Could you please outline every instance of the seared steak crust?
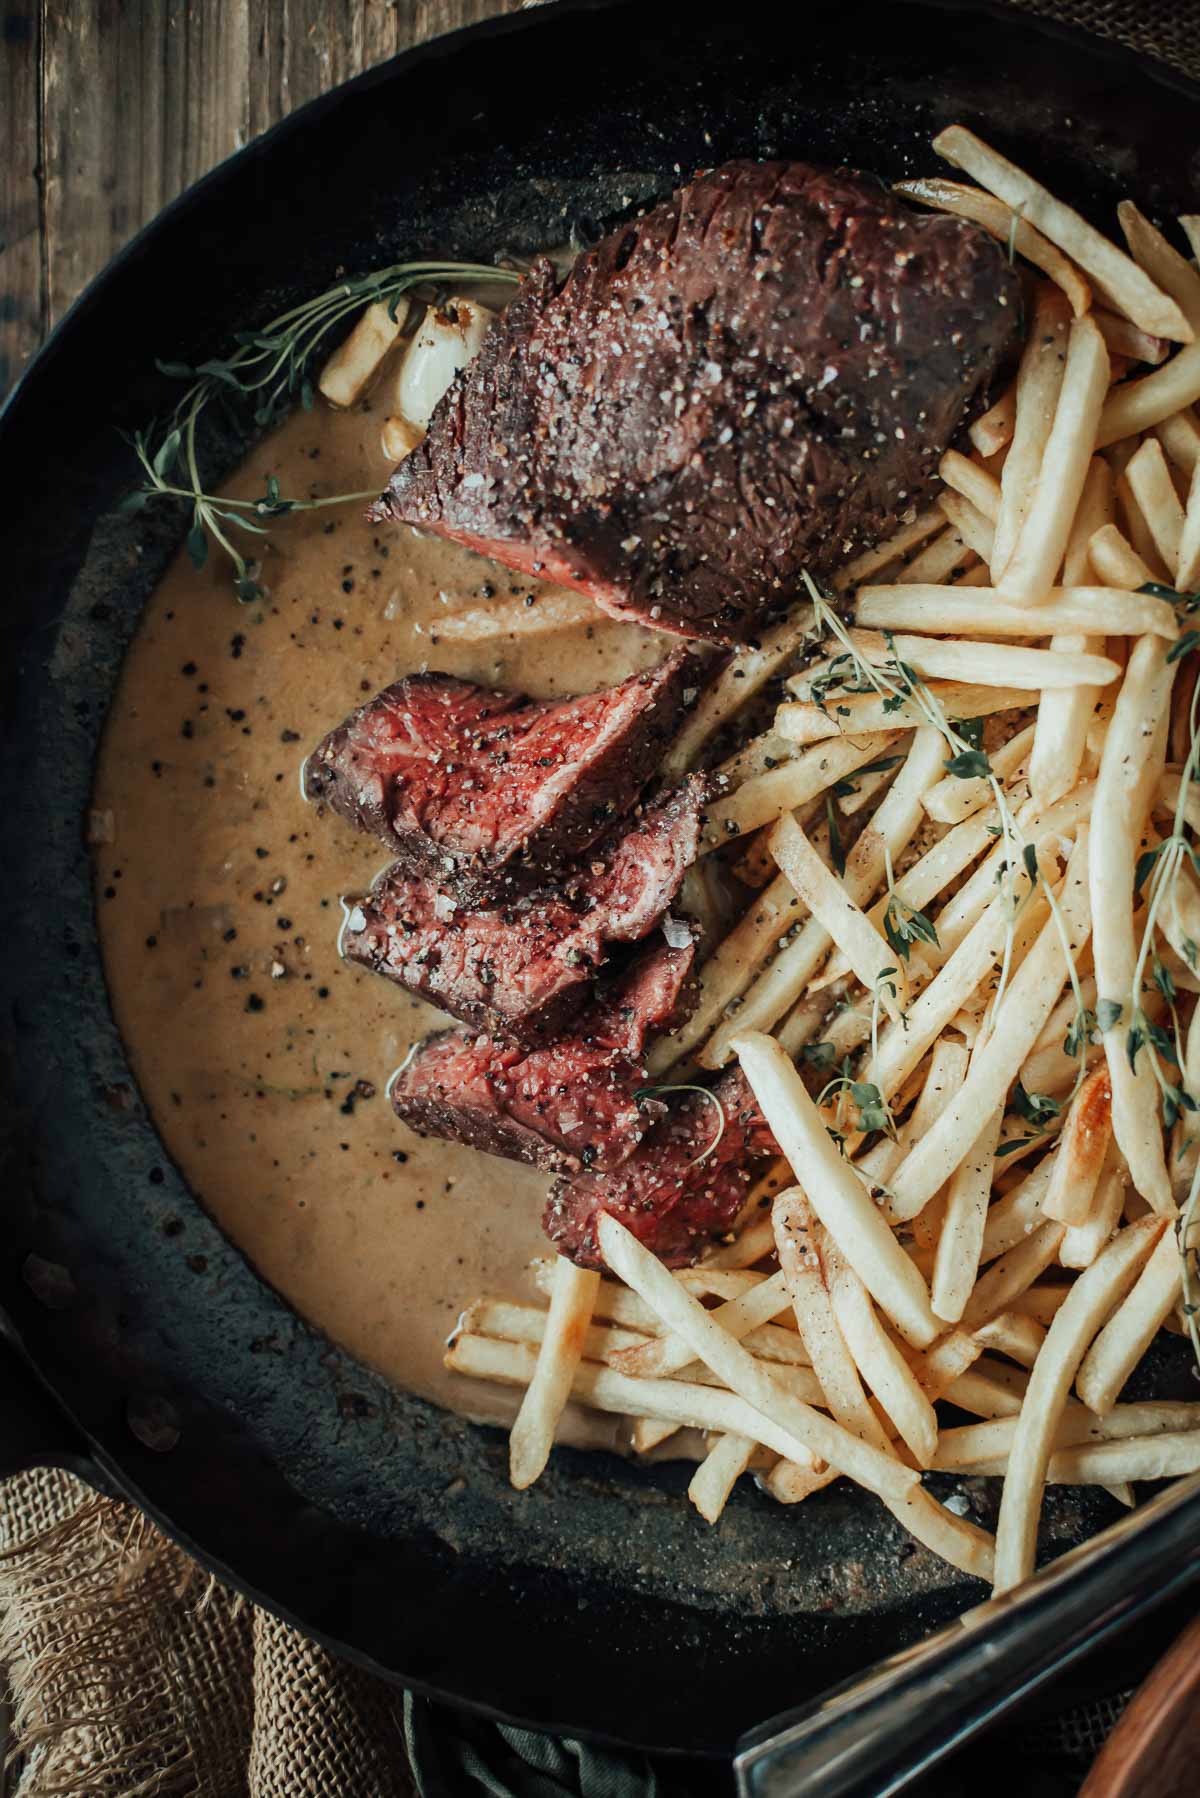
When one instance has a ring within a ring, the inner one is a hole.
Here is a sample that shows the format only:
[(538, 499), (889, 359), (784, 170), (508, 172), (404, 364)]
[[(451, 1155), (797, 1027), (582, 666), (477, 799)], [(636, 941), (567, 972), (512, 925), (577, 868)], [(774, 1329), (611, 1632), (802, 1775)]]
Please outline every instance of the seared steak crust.
[(582, 1266), (603, 1267), (595, 1229), (601, 1212), (613, 1215), (670, 1267), (695, 1261), (707, 1245), (730, 1229), (743, 1206), (759, 1160), (780, 1151), (740, 1071), (723, 1075), (708, 1100), (693, 1092), (671, 1096), (669, 1114), (647, 1135), (635, 1153), (612, 1171), (592, 1170), (558, 1181), (546, 1206), (542, 1224), (559, 1251)]
[(632, 805), (678, 728), (696, 664), (682, 651), (651, 671), (632, 676), (617, 686), (564, 701), (537, 703), (440, 674), (407, 675), (356, 710), (313, 751), (305, 766), (305, 790), (354, 824), (382, 838), (407, 868), (471, 901), (530, 882), (527, 872), (559, 868), (592, 846)]
[(670, 906), (698, 849), (706, 782), (695, 775), (641, 811), (635, 821), (586, 857), (557, 891), (514, 896), (503, 904), (473, 908), (397, 863), (383, 872), (363, 898), (350, 901), (340, 949), (347, 958), (368, 967), (482, 1032), (531, 1045), (555, 1035), (583, 1007), (612, 944), (637, 941), (649, 934)]
[(430, 1037), (415, 1051), (392, 1085), (391, 1099), (398, 1116), (418, 1132), (460, 1142), (485, 1152), (564, 1173), (590, 1166), (614, 1167), (631, 1154), (665, 1107), (635, 1097), (646, 1076), (639, 1061), (649, 1038), (676, 1023), (689, 1001), (694, 946), (674, 949), (662, 942), (644, 952), (580, 1022), (577, 1033), (531, 1052), (457, 1030)]
[(739, 161), (702, 174), (650, 213), (617, 229), (578, 261), (560, 289), (549, 261), (538, 261), (513, 302), (435, 410), (426, 441), (402, 461), (371, 515), (429, 528), (516, 568), (578, 587), (615, 615), (635, 617), (687, 635), (735, 641), (770, 607), (794, 592), (802, 569), (825, 571), (889, 532), (932, 488), (939, 459), (1016, 336), (1020, 285), (1001, 248), (976, 226), (951, 216), (913, 213), (870, 177), (798, 163)]

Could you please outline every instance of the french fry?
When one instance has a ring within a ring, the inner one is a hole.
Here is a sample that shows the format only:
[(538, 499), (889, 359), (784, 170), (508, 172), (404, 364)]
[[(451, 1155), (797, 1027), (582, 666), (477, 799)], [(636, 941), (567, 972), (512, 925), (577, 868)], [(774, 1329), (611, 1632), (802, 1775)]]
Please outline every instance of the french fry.
[(1038, 289), (1032, 324), (1023, 350), (1015, 388), (1015, 406), (1011, 443), (1001, 476), (1001, 499), (995, 522), (993, 550), (989, 565), (994, 583), (999, 581), (1012, 555), (1025, 516), (1032, 501), (1038, 474), (1053, 424), (1063, 376), (1071, 313), (1061, 293), (1043, 286)]
[(907, 977), (896, 953), (849, 896), (835, 873), (825, 865), (800, 827), (789, 817), (784, 817), (773, 828), (768, 844), (788, 883), (844, 954), (862, 983), (879, 994), (881, 1004), (893, 1020), (898, 1022), (907, 999)]
[(1046, 1475), (1047, 1483), (1070, 1485), (1097, 1484), (1112, 1488), (1116, 1482), (1159, 1480), (1200, 1471), (1200, 1440), (1194, 1430), (1180, 1433), (1164, 1433), (1148, 1438), (1088, 1444), (1058, 1451), (1051, 1456)]
[[(1133, 887), (1139, 840), (1164, 763), (1168, 703), (1174, 670), (1160, 637), (1141, 637), (1133, 650), (1104, 744), (1095, 800), (1095, 815), (1106, 823), (1091, 835), (1089, 873), (1093, 922), (1093, 950), (1097, 987), (1102, 1000), (1118, 1008), (1116, 1018), (1102, 1034), (1111, 1078), (1113, 1131), (1138, 1189), (1157, 1211), (1169, 1212), (1173, 1205), (1163, 1152), (1157, 1088), (1147, 1055), (1142, 1055), (1140, 1068), (1131, 1068), (1128, 1050), (1129, 1011), (1137, 954), (1133, 920)], [(1148, 730), (1146, 721), (1160, 721)]]
[(974, 1333), (976, 1340), (985, 1347), (1007, 1356), (1023, 1367), (1029, 1368), (1033, 1366), (1045, 1337), (1045, 1330), (1034, 1318), (1015, 1313), (1004, 1313), (977, 1328)]
[(1125, 1195), (1125, 1178), (1121, 1158), (1111, 1145), (1095, 1191), (1087, 1218), (1079, 1225), (1068, 1228), (1059, 1253), (1061, 1266), (1071, 1269), (1082, 1269), (1091, 1265), (1112, 1235), (1119, 1222)]
[(709, 805), (700, 853), (707, 853), (808, 803), (846, 776), (886, 754), (895, 740), (898, 727), (855, 736), (843, 732), (836, 741), (815, 743), (805, 754), (797, 754), (793, 760), (746, 783)]
[(897, 570), (894, 577), (897, 582), (948, 582), (969, 569), (975, 560), (975, 555), (954, 526), (947, 523), (946, 528), (923, 548), (913, 560)]
[(946, 160), (963, 169), (1064, 252), (1085, 275), (1091, 276), (1119, 310), (1148, 333), (1189, 345), (1194, 331), (1177, 304), (1141, 268), (1070, 208), (1055, 199), (1042, 185), (962, 126), (944, 129), (934, 140), (933, 148)]
[(856, 1159), (855, 1166), (873, 1186), (886, 1184), (892, 1172), (913, 1145), (922, 1138), (961, 1087), (966, 1076), (968, 1060), (967, 1051), (963, 1045), (943, 1036), (935, 1042), (930, 1053), (928, 1070), (917, 1101), (895, 1138), (881, 1137), (868, 1153)]
[[(885, 876), (885, 852), (895, 859), (911, 840), (920, 825), (922, 797), (940, 767), (944, 752), (940, 733), (930, 726), (915, 732), (907, 754), (886, 798), (848, 855), (842, 880), (847, 898), (860, 907), (869, 899)], [(702, 1065), (712, 1068), (722, 1067), (732, 1054), (732, 1037), (744, 1030), (769, 1030), (797, 1000), (834, 940), (818, 918), (811, 918), (743, 994), (735, 1015), (719, 1024), (701, 1054)]]
[(1200, 425), (1190, 408), (1185, 408), (1155, 425), (1154, 431), (1172, 463), (1190, 480), (1200, 459)]
[(405, 326), (409, 308), (407, 300), (398, 306), (394, 319), (390, 314), (388, 301), (378, 301), (367, 306), (344, 341), (325, 363), (317, 382), (318, 389), (329, 403), (340, 408), (347, 408), (355, 404), (401, 336)]
[[(1049, 689), (1043, 693), (1037, 719), (1034, 748), (1030, 760), (1030, 793), (1038, 807), (1045, 807), (1071, 789), (1077, 778), (1102, 689)], [(1089, 547), (1092, 536), (1112, 519), (1113, 495), (1111, 473), (1102, 458), (1094, 457), (1089, 464), (1064, 557), (1063, 582), (1068, 589), (1077, 582), (1082, 587), (1090, 577)], [(1102, 652), (1107, 628), (1098, 621), (1105, 609), (1102, 601), (1094, 607), (1091, 621), (1076, 627), (1081, 634), (1054, 635), (1050, 647), (1067, 652)], [(1175, 626), (1173, 610), (1164, 600), (1167, 615), (1160, 614), (1160, 630), (1169, 633)], [(1089, 589), (1097, 597), (1107, 589)], [(1045, 608), (1053, 605), (1053, 593)]]
[(1103, 409), (1096, 434), (1096, 447), (1103, 448), (1152, 428), (1194, 404), (1200, 397), (1200, 346), (1190, 344), (1150, 374), (1122, 384), (1112, 392)]
[(1098, 1182), (1108, 1154), (1112, 1131), (1112, 1098), (1109, 1071), (1106, 1062), (1087, 1076), (1071, 1104), (1055, 1158), (1050, 1182), (1040, 1207), (1044, 1216), (1074, 1227), (1084, 1224), (1090, 1215)]
[(1063, 1226), (1047, 1220), (1029, 1231), (1019, 1242), (993, 1262), (977, 1282), (960, 1321), (961, 1330), (970, 1332), (1010, 1309), (1020, 1309), (1019, 1301), (1057, 1256), (1065, 1230)]
[[(711, 1313), (715, 1321), (736, 1340), (740, 1340), (752, 1330), (769, 1323), (789, 1306), (789, 1291), (782, 1274), (775, 1274), (751, 1287), (739, 1297), (731, 1299)], [(693, 1357), (687, 1343), (679, 1336), (665, 1336), (616, 1353), (611, 1362), (620, 1371), (636, 1377), (651, 1378), (665, 1377), (686, 1367)]]
[(1022, 214), (991, 193), (940, 178), (924, 178), (897, 183), (896, 190), (910, 198), (940, 210), (971, 219), (1020, 256), (1037, 267), (1065, 293), (1075, 316), (1082, 316), (1091, 307), (1092, 297), (1088, 283), (1069, 257), (1031, 225)]
[(1103, 339), (1091, 320), (1085, 317), (1071, 326), (1066, 364), (1051, 429), (1031, 496), (1010, 558), (995, 579), (997, 594), (1007, 602), (1038, 605), (1049, 596), (1063, 558), (1088, 471), (1097, 425), (1108, 388), (1109, 362)]
[(1032, 1285), (1012, 1299), (1012, 1308), (1024, 1316), (1028, 1316), (1048, 1327), (1071, 1289), (1069, 1284), (1041, 1282)]
[[(1010, 982), (986, 1045), (974, 1055), (965, 1085), (934, 1126), (895, 1173), (891, 1183), (890, 1214), (901, 1221), (916, 1216), (968, 1153), (978, 1131), (979, 1117), (986, 1118), (1003, 1105), (1004, 1097), (1057, 998), (1064, 979), (1062, 942), (1059, 923), (1051, 917), (1042, 928), (1035, 945)], [(1092, 924), (1086, 878), (1088, 831), (1081, 825), (1064, 877), (1059, 904), (1061, 926), (1074, 953), (1082, 945)]]
[(1154, 579), (1152, 571), (1134, 549), (1115, 524), (1109, 524), (1094, 533), (1089, 542), (1089, 557), (1099, 578), (1110, 586), (1126, 590), (1134, 589)]
[[(923, 678), (979, 686), (1000, 685), (1040, 693), (1043, 688), (1106, 684), (1120, 673), (1118, 665), (1101, 655), (1059, 655), (1049, 650), (993, 642), (953, 641), (938, 637), (891, 634), (880, 642), (880, 653), (865, 657), (881, 666), (898, 660)], [(832, 698), (826, 702), (836, 710), (839, 702)]]
[(1169, 574), (1173, 577), (1178, 563), (1184, 527), (1184, 513), (1169, 474), (1162, 447), (1156, 438), (1147, 436), (1127, 465), (1126, 476), (1162, 561)]
[(1198, 461), (1190, 483), (1175, 573), (1175, 584), (1180, 591), (1193, 591), (1200, 583), (1200, 461)]
[(545, 1335), (538, 1353), (536, 1369), (525, 1393), (509, 1440), (510, 1482), (518, 1491), (529, 1487), (543, 1471), (551, 1449), (558, 1420), (570, 1394), (572, 1379), (582, 1355), (584, 1334), (589, 1326), (600, 1277), (597, 1272), (581, 1268), (561, 1256), (557, 1262)]
[(939, 1426), (932, 1404), (900, 1350), (880, 1322), (873, 1303), (862, 1282), (832, 1245), (829, 1254), (823, 1254), (836, 1324), (861, 1375), (920, 1467), (929, 1466), (936, 1447)]
[(799, 1188), (791, 1188), (775, 1200), (772, 1217), (781, 1270), (792, 1304), (797, 1326), (830, 1412), (839, 1424), (883, 1452), (891, 1453), (888, 1438), (866, 1397), (855, 1363), (834, 1311), (823, 1265), (831, 1254), (829, 1242)]
[(751, 1438), (727, 1434), (716, 1439), (689, 1484), (687, 1497), (709, 1524), (717, 1524), (737, 1479), (746, 1471), (757, 1445)]
[(1003, 1592), (1029, 1578), (1034, 1571), (1037, 1526), (1046, 1474), (1058, 1425), (1080, 1362), (1110, 1312), (1128, 1292), (1163, 1228), (1161, 1220), (1145, 1220), (1122, 1231), (1079, 1278), (1052, 1323), (1031, 1375), (1011, 1444), (997, 1530), (994, 1591)]
[(945, 514), (934, 506), (917, 515), (881, 544), (856, 556), (834, 575), (832, 584), (837, 592), (852, 591), (858, 585), (944, 529)]
[(947, 490), (939, 496), (938, 504), (964, 543), (983, 563), (991, 563), (994, 545), (994, 526), (984, 513), (969, 500), (955, 491)]
[(1178, 1302), (1182, 1283), (1182, 1261), (1173, 1226), (1164, 1231), (1131, 1292), (1118, 1307), (1092, 1344), (1080, 1368), (1075, 1386), (1080, 1398), (1087, 1407), (1102, 1417), (1112, 1409), (1124, 1384), (1169, 1313)]
[[(775, 729), (783, 737), (802, 744), (817, 744), (829, 738), (864, 741), (864, 733), (918, 727), (930, 721), (918, 702), (906, 697), (888, 711), (889, 700), (884, 695), (852, 693), (836, 699), (827, 712), (815, 705), (799, 703), (781, 705), (775, 715)], [(927, 690), (949, 718), (968, 719), (1019, 708), (1028, 703), (1027, 690), (950, 682), (929, 683)]]
[[(1053, 1438), (1055, 1451), (1097, 1443), (1140, 1441), (1162, 1435), (1179, 1435), (1200, 1431), (1200, 1405), (1169, 1401), (1151, 1401), (1117, 1406), (1102, 1420), (1082, 1406), (1068, 1399)], [(942, 1431), (933, 1464), (936, 1469), (967, 1474), (1004, 1472), (1016, 1427), (1016, 1414)], [(1152, 1477), (1134, 1473), (1133, 1478)]]
[(997, 1107), (952, 1175), (947, 1192), (945, 1215), (937, 1243), (931, 1291), (934, 1314), (949, 1324), (959, 1322), (976, 1281), (995, 1164), (995, 1152), (1003, 1116), (1003, 1105)]
[(944, 483), (971, 503), (988, 522), (994, 525), (999, 510), (1001, 495), (1000, 482), (989, 470), (954, 449), (945, 452), (939, 466), (939, 472)]
[(1145, 333), (1121, 315), (1098, 308), (1092, 308), (1091, 316), (1103, 336), (1110, 355), (1119, 355), (1132, 361), (1158, 366), (1168, 355), (1168, 343), (1162, 338)]
[[(983, 776), (967, 777), (946, 775), (924, 795), (923, 803), (927, 814), (937, 822), (956, 825), (986, 808), (994, 808), (994, 794), (991, 780)], [(989, 755), (992, 776), (1003, 783), (1018, 772), (1027, 758), (1033, 743), (1034, 726), (1030, 725), (1013, 736)]]
[(785, 1460), (779, 1460), (764, 1481), (766, 1489), (778, 1502), (787, 1505), (798, 1503), (827, 1486), (837, 1477), (835, 1469), (827, 1469), (823, 1472), (805, 1468)]
[(734, 1046), (747, 1080), (800, 1185), (818, 1217), (871, 1294), (907, 1340), (925, 1348), (938, 1333), (924, 1281), (885, 1222), (861, 1182), (829, 1137), (822, 1117), (787, 1056), (770, 1037), (749, 1033), (736, 1039)]
[(660, 1037), (647, 1059), (649, 1073), (655, 1077), (703, 1041), (728, 1007), (744, 991), (790, 929), (804, 917), (800, 899), (785, 874), (780, 874), (760, 893), (739, 922), (701, 967), (695, 1004), (690, 1015), (676, 1032)]
[(985, 1354), (980, 1354), (972, 1367), (953, 1381), (943, 1395), (958, 1407), (980, 1418), (1017, 1417), (1027, 1385), (1027, 1375), (1023, 1370)]
[[(769, 1211), (745, 1225), (732, 1244), (714, 1251), (705, 1265), (710, 1267), (751, 1268), (774, 1250), (774, 1241)], [(785, 1161), (777, 1164), (783, 1170), (779, 1184), (784, 1186), (791, 1175)]]
[(993, 405), (970, 425), (968, 435), (973, 446), (980, 455), (986, 458), (999, 454), (1011, 444), (1014, 435), (1016, 415), (1016, 386), (1014, 382)]
[(449, 641), (480, 642), (502, 637), (540, 636), (583, 625), (605, 623), (605, 616), (593, 602), (580, 594), (554, 589), (538, 595), (532, 606), (525, 597), (448, 613), (432, 628), (438, 640)]
[(1060, 633), (1089, 633), (1097, 636), (1140, 635), (1150, 631), (1174, 641), (1179, 627), (1169, 602), (1132, 590), (1083, 584), (1052, 589), (1044, 604), (1036, 606), (998, 605), (994, 589), (982, 588), (897, 586), (860, 588), (856, 603), (857, 623), (891, 631), (915, 630), (931, 634), (1028, 637), (1055, 636)]
[(813, 609), (809, 604), (796, 607), (783, 621), (764, 632), (759, 640), (736, 651), (722, 671), (701, 694), (665, 756), (661, 769), (665, 778), (674, 780), (686, 773), (705, 744), (757, 694), (763, 686), (797, 654), (813, 625)]

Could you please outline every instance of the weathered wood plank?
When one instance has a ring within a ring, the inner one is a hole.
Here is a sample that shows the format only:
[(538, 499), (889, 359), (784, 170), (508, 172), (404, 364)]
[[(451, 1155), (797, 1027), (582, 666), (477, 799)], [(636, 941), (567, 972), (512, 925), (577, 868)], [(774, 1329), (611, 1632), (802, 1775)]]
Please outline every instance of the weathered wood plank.
[(38, 176), (40, 21), (36, 0), (26, 0), (24, 5), (14, 5), (3, 15), (0, 96), (0, 397), (12, 383), (42, 339), (46, 325), (42, 262), (41, 207)]

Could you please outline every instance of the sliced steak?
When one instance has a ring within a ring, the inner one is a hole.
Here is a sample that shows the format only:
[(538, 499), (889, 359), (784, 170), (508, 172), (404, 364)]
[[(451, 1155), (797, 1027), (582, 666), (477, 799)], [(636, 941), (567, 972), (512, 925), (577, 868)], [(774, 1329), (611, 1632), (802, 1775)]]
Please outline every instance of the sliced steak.
[(677, 730), (697, 665), (686, 653), (677, 653), (653, 670), (632, 676), (615, 687), (563, 701), (536, 703), (436, 673), (406, 676), (363, 705), (318, 745), (305, 765), (305, 791), (358, 826), (381, 837), (407, 868), (474, 901), (521, 886), (513, 874), (559, 868), (593, 846), (633, 804)]
[(697, 853), (707, 783), (695, 775), (643, 809), (631, 827), (598, 846), (557, 893), (518, 894), (505, 904), (471, 908), (397, 862), (383, 873), (364, 897), (346, 902), (349, 908), (341, 942), (341, 952), (475, 1028), (504, 1039), (535, 1045), (555, 1034), (584, 1006), (611, 945), (641, 940), (659, 923), (677, 895), (683, 875)]
[(708, 1244), (728, 1231), (742, 1208), (755, 1171), (753, 1163), (780, 1152), (743, 1076), (736, 1071), (721, 1078), (708, 1100), (695, 1093), (671, 1097), (669, 1114), (647, 1135), (635, 1153), (613, 1171), (594, 1169), (558, 1181), (547, 1204), (542, 1223), (558, 1251), (583, 1266), (602, 1267), (596, 1228), (600, 1212), (612, 1214), (671, 1267), (694, 1262)]
[(769, 607), (794, 592), (802, 569), (825, 571), (886, 534), (932, 490), (940, 458), (1016, 337), (1021, 289), (1001, 247), (974, 225), (952, 216), (914, 213), (872, 178), (793, 162), (737, 162), (704, 173), (649, 213), (618, 228), (576, 263), (560, 288), (549, 261), (538, 260), (510, 307), (439, 403), (424, 442), (401, 462), (371, 515), (428, 528), (521, 570), (578, 587), (615, 616), (631, 616), (683, 634), (735, 641)]
[(398, 1116), (418, 1132), (464, 1143), (495, 1155), (564, 1173), (587, 1167), (613, 1167), (629, 1156), (665, 1109), (660, 1103), (635, 1098), (647, 1075), (638, 1061), (648, 1040), (676, 1022), (687, 1000), (695, 946), (675, 950), (663, 943), (646, 950), (582, 1020), (577, 1034), (528, 1053), (485, 1036), (449, 1031), (428, 1039), (412, 1056), (392, 1086), (391, 1099)]

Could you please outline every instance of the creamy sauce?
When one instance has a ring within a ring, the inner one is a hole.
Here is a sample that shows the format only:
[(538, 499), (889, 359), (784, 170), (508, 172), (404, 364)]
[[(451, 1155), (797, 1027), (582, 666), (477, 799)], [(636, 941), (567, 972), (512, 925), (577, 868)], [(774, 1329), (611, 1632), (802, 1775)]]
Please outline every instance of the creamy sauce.
[[(129, 652), (102, 745), (94, 805), (112, 816), (112, 838), (95, 849), (97, 900), (112, 1003), (142, 1092), (171, 1155), (197, 1196), (257, 1269), (303, 1316), (403, 1387), (475, 1416), (511, 1416), (513, 1394), (445, 1373), (442, 1346), (463, 1306), (482, 1292), (528, 1292), (527, 1261), (548, 1250), (538, 1224), (548, 1182), (536, 1172), (411, 1134), (392, 1114), (384, 1087), (411, 1042), (445, 1021), (439, 1013), (337, 956), (341, 893), (362, 889), (387, 859), (384, 847), (301, 799), (298, 775), (305, 753), (354, 706), (405, 672), (427, 667), (541, 696), (588, 691), (660, 660), (665, 639), (607, 621), (550, 636), (440, 644), (436, 624), (448, 611), (539, 589), (465, 551), (396, 526), (368, 527), (358, 504), (278, 520), (262, 565), (268, 599), (247, 609), (234, 600), (228, 563), (214, 551), (200, 572), (181, 554), (154, 595)], [(253, 498), (273, 472), (284, 494), (317, 496), (384, 485), (378, 415), (363, 407), (347, 414), (298, 413), (245, 463), (226, 491)]]

